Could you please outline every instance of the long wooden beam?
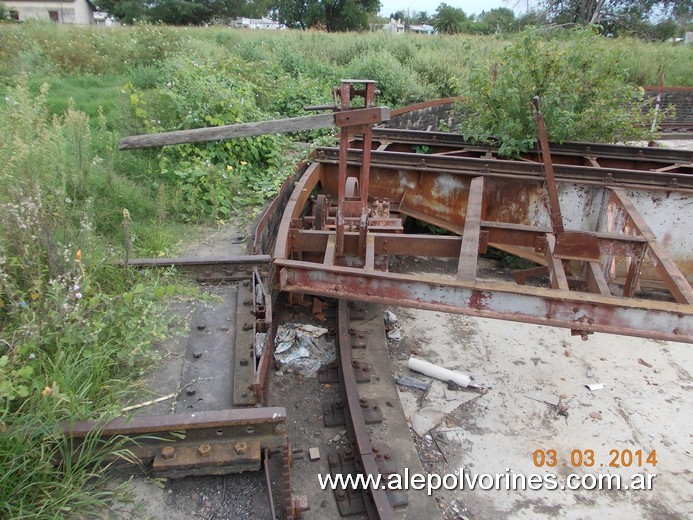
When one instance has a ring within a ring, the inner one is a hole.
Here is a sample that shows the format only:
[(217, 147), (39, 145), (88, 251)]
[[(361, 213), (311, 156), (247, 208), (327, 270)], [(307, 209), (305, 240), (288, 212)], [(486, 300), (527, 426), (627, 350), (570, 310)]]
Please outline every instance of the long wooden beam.
[(476, 277), (479, 242), (479, 237), (481, 222), (483, 192), (484, 188), (484, 177), (475, 177), (471, 182), (470, 187), (461, 244), (457, 275), (457, 280), (474, 280)]
[(119, 149), (123, 150), (219, 140), (279, 133), (285, 133), (341, 126), (351, 126), (352, 124), (375, 123), (389, 120), (390, 114), (388, 107), (374, 107), (372, 108), (355, 109), (342, 113), (334, 113), (322, 114), (275, 120), (193, 129), (125, 137), (118, 144)]

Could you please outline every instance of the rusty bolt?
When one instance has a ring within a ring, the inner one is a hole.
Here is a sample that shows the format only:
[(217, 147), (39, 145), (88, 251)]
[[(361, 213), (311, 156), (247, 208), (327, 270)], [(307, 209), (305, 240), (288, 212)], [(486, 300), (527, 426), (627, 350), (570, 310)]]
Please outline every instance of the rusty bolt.
[(163, 448), (162, 447), (161, 454), (162, 458), (166, 460), (170, 460), (174, 458), (175, 456), (175, 449), (171, 446), (167, 446)]
[(208, 444), (203, 444), (198, 447), (198, 454), (202, 457), (209, 457), (212, 451), (212, 447)]
[(236, 454), (241, 455), (245, 455), (247, 452), (248, 446), (246, 442), (237, 442), (234, 447)]

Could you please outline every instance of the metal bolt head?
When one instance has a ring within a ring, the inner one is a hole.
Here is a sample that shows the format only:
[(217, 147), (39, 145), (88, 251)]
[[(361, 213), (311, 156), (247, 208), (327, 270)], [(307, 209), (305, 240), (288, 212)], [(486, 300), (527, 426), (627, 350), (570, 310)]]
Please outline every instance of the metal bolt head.
[(202, 354), (202, 352), (200, 351), (195, 351), (193, 352), (193, 356), (196, 360), (197, 359), (201, 358)]
[(198, 447), (198, 454), (202, 457), (209, 457), (212, 451), (212, 447), (208, 444), (203, 444)]
[(174, 458), (175, 456), (175, 449), (171, 446), (167, 446), (163, 448), (162, 447), (161, 454), (162, 458), (166, 460), (170, 460)]
[(200, 331), (204, 330), (206, 328), (206, 324), (205, 322), (201, 322), (197, 324), (197, 329)]
[(234, 449), (237, 455), (244, 455), (247, 453), (248, 447), (247, 443), (240, 441), (242, 442), (238, 442), (234, 445)]
[(186, 393), (188, 396), (192, 396), (196, 394), (196, 389), (193, 387), (189, 387), (186, 389)]

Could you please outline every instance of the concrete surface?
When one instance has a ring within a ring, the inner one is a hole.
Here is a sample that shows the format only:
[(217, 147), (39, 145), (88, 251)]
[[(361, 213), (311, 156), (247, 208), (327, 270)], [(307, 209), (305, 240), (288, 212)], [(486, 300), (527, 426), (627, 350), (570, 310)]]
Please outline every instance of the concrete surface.
[[(519, 323), (458, 316), (412, 309), (395, 308), (404, 336), (398, 347), (394, 373), (428, 379), (407, 369), (404, 359), (413, 352), (428, 361), (469, 374), (486, 388), (485, 393), (447, 390), (445, 383), (435, 381), (422, 403), (419, 390), (399, 390), (406, 413), (410, 418), (422, 407), (438, 406), (453, 393), (475, 397), (452, 412), (431, 433), (445, 459), (425, 464), (428, 470), (442, 474), (462, 469), (474, 473), (558, 474), (559, 482), (570, 473), (610, 473), (629, 478), (633, 473), (656, 474), (652, 491), (490, 490), (443, 491), (436, 494), (445, 518), (491, 519), (603, 519), (610, 518), (683, 519), (693, 516), (693, 450), (692, 446), (693, 416), (689, 413), (693, 404), (693, 356), (690, 345), (595, 333), (586, 343), (566, 330)], [(657, 465), (610, 468), (611, 450), (657, 451)], [(533, 461), (534, 450), (557, 450), (557, 467), (537, 467)], [(594, 450), (595, 465), (589, 468), (571, 464), (571, 451)], [(567, 407), (567, 416), (559, 414), (560, 408), (525, 396), (536, 391), (558, 397)], [(605, 384), (604, 390), (592, 392), (584, 385), (596, 382)], [(423, 461), (437, 458), (425, 449), (420, 454)], [(639, 358), (653, 367), (639, 363)]]

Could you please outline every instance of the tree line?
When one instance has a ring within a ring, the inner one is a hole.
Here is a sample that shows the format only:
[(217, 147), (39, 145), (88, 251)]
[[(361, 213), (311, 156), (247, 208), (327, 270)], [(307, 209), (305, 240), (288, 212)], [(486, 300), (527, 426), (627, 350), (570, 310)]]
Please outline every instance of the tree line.
[[(499, 34), (515, 32), (528, 25), (559, 25), (566, 26), (592, 24), (601, 27), (603, 34), (616, 36), (631, 35), (652, 39), (665, 39), (682, 34), (684, 30), (693, 28), (693, 0), (538, 0), (533, 9), (518, 17), (510, 8), (498, 8), (469, 16), (461, 9), (441, 2), (434, 13), (401, 11), (390, 13), (390, 18), (398, 19), (406, 25), (430, 24), (440, 33)], [(178, 25), (201, 25), (213, 23), (225, 23), (236, 17), (256, 17), (267, 16), (284, 24), (290, 28), (302, 29), (315, 28), (332, 32), (368, 30), (389, 20), (378, 17), (379, 0), (95, 0), (97, 7), (125, 24), (136, 20)]]

